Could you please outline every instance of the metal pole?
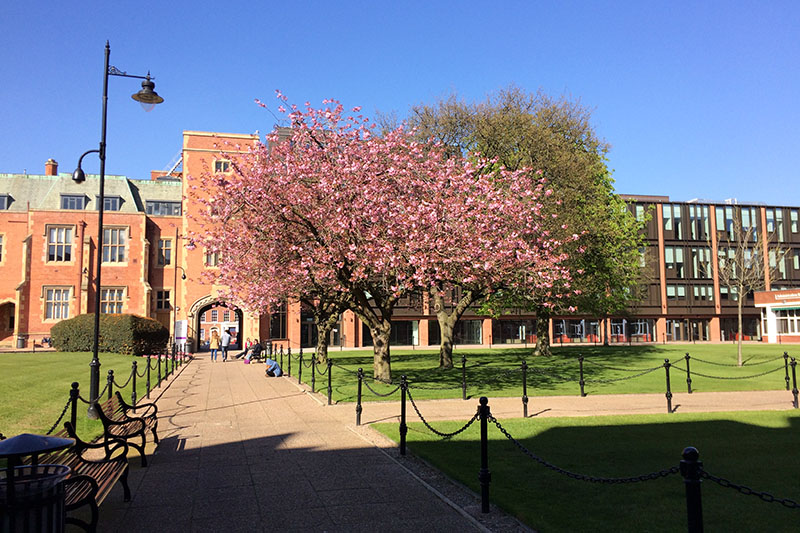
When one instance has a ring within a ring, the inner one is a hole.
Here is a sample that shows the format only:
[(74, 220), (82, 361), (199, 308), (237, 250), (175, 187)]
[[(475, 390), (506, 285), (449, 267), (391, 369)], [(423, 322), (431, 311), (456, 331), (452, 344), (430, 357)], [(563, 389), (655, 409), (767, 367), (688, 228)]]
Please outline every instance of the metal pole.
[(151, 382), (151, 358), (148, 354), (147, 360), (146, 381), (146, 397), (150, 400)]
[(796, 367), (797, 363), (795, 358), (791, 358), (792, 375), (793, 387), (792, 391), (793, 395), (793, 405), (796, 410), (799, 406), (798, 399), (798, 392), (796, 372)]
[(585, 389), (584, 370), (583, 366), (584, 358), (585, 357), (581, 356), (578, 358), (579, 362), (579, 369), (580, 377), (579, 381), (580, 389), (580, 393), (581, 397), (586, 397)]
[(327, 390), (328, 400), (328, 405), (332, 405), (332, 380), (331, 376), (332, 360), (329, 358), (327, 361), (328, 384)]
[(135, 413), (135, 408), (137, 401), (137, 361), (132, 361), (132, 383), (131, 404), (134, 408), (133, 410)]
[(481, 487), (481, 513), (489, 513), (489, 487), (491, 480), (491, 474), (488, 467), (488, 442), (487, 421), (490, 414), (487, 397), (481, 397), (479, 401), (480, 420), (481, 424), (480, 432), (481, 436), (481, 467), (479, 473), (479, 480)]
[(462, 355), (462, 401), (467, 399), (466, 389), (467, 391), (466, 376), (466, 355)]
[(400, 439), (400, 455), (406, 455), (406, 438), (408, 430), (406, 422), (406, 401), (408, 384), (405, 375), (402, 375), (400, 387), (401, 389), (401, 416), (399, 429)]
[(291, 364), (292, 360), (291, 353), (291, 348), (289, 347), (287, 351), (287, 356), (288, 368), (287, 375), (291, 376)]
[(672, 413), (672, 396), (670, 380), (670, 369), (671, 365), (669, 359), (665, 359), (664, 367), (666, 372), (666, 397), (667, 401), (668, 413)]
[(113, 389), (114, 373), (113, 369), (109, 369), (107, 375), (107, 398), (109, 401), (112, 397), (113, 393)]
[(356, 425), (359, 426), (361, 425), (362, 404), (361, 406), (362, 395), (363, 368), (358, 368), (357, 376), (358, 376), (357, 394), (356, 415)]
[(316, 384), (315, 385), (316, 367), (316, 354), (313, 354), (312, 357), (311, 365), (312, 371), (311, 386), (312, 392), (316, 392), (315, 388)]
[(74, 429), (77, 421), (77, 403), (79, 396), (79, 383), (74, 381), (71, 385), (70, 395), (71, 405), (71, 410), (70, 421)]
[(95, 283), (95, 308), (93, 342), (93, 356), (90, 365), (90, 392), (89, 396), (90, 402), (87, 414), (92, 419), (98, 419), (94, 403), (99, 393), (99, 373), (101, 365), (99, 359), (100, 315), (101, 293), (101, 273), (103, 246), (104, 179), (105, 173), (107, 114), (110, 45), (108, 40), (105, 47), (104, 75), (103, 82), (101, 139), (99, 149), (100, 168), (99, 179), (98, 218), (98, 235), (95, 253), (96, 264)]
[(302, 348), (299, 354), (298, 375), (298, 384), (302, 383), (301, 382), (303, 365), (303, 359)]
[(703, 533), (703, 528), (702, 508), (701, 495), (701, 481), (700, 474), (702, 470), (702, 461), (699, 461), (699, 452), (693, 447), (686, 447), (682, 454), (683, 459), (680, 462), (680, 471), (684, 479), (686, 499), (687, 511), (688, 533)]
[(784, 357), (785, 371), (785, 378), (786, 390), (789, 391), (790, 389), (789, 366), (788, 361), (789, 357), (787, 352), (784, 352), (783, 357)]
[(158, 366), (158, 370), (157, 375), (159, 389), (161, 386), (162, 376), (161, 367), (162, 363), (161, 358), (161, 354), (157, 355)]
[(692, 392), (692, 381), (690, 371), (690, 357), (689, 353), (686, 353), (685, 357), (687, 376), (686, 380), (687, 384), (688, 393), (691, 394)]
[(528, 367), (526, 361), (523, 360), (521, 365), (522, 371), (523, 397), (522, 395), (523, 411), (523, 417), (526, 418), (528, 417), (528, 406), (527, 385), (527, 369)]

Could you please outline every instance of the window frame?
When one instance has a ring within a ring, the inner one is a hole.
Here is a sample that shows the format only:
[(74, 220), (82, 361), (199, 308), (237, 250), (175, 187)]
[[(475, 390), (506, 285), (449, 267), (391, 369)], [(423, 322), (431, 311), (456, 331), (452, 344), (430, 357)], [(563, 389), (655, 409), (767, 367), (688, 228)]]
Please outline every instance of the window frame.
[[(125, 303), (127, 292), (126, 287), (112, 286), (101, 287), (100, 304), (100, 314), (123, 314), (125, 309)], [(110, 306), (117, 306), (118, 311), (109, 312), (107, 308)], [(108, 298), (113, 293), (114, 298)]]
[[(43, 321), (46, 322), (64, 320), (70, 318), (70, 301), (72, 298), (72, 286), (67, 286), (54, 285), (52, 286), (42, 286), (43, 313)], [(55, 294), (60, 294), (59, 298), (54, 298)]]
[(214, 173), (230, 173), (232, 167), (230, 159), (214, 159)]
[[(85, 195), (79, 194), (68, 194), (62, 193), (60, 196), (60, 210), (68, 210), (72, 211), (85, 210), (87, 206), (87, 199)], [(73, 200), (76, 204), (80, 204), (80, 207), (70, 207), (69, 205)]]
[(156, 290), (156, 303), (155, 307), (157, 311), (172, 311), (171, 290), (168, 289)]
[[(72, 252), (74, 244), (74, 235), (75, 225), (61, 225), (53, 224), (51, 225), (45, 225), (45, 243), (46, 263), (70, 263), (74, 260)], [(63, 240), (58, 240), (59, 230), (63, 230), (64, 236)], [(51, 238), (53, 229), (56, 231), (56, 240), (52, 242)], [(62, 251), (61, 255), (63, 258), (59, 259), (58, 249)]]
[(173, 238), (168, 238), (162, 239), (158, 239), (157, 252), (157, 258), (156, 265), (163, 267), (172, 265), (172, 257), (173, 245), (172, 247)]
[[(107, 226), (103, 225), (102, 260), (102, 265), (127, 264), (128, 258), (128, 245), (130, 241), (130, 228), (122, 226)], [(113, 242), (113, 235), (117, 234), (117, 242)], [(121, 236), (125, 242), (119, 242)], [(105, 232), (109, 232), (109, 237), (108, 239)], [(112, 252), (115, 259), (111, 260)]]
[(182, 201), (154, 200), (145, 200), (145, 211), (147, 215), (154, 216), (182, 216)]

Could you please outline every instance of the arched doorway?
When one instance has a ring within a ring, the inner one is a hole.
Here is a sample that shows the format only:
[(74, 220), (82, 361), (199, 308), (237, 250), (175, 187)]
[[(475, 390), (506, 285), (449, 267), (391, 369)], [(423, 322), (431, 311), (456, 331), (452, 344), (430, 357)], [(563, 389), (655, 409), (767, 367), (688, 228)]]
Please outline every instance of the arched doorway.
[(0, 344), (12, 346), (14, 345), (15, 317), (16, 307), (14, 302), (8, 299), (7, 301), (0, 303)]
[(193, 304), (187, 317), (190, 327), (188, 334), (188, 339), (191, 345), (195, 347), (194, 352), (207, 351), (211, 332), (215, 329), (220, 333), (226, 329), (230, 329), (232, 334), (231, 350), (241, 350), (243, 345), (243, 321), (244, 316), (241, 310), (225, 306), (219, 299), (208, 296), (199, 300)]

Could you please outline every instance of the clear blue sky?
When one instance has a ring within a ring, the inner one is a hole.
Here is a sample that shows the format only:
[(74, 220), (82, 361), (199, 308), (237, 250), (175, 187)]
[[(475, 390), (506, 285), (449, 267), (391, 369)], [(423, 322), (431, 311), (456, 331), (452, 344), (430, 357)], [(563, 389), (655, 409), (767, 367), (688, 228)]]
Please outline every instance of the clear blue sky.
[[(378, 110), (404, 116), (414, 103), (432, 102), (454, 90), (470, 101), (513, 83), (533, 92), (539, 88), (553, 95), (566, 94), (594, 110), (594, 127), (613, 146), (608, 158), (620, 193), (668, 195), (674, 199), (734, 199), (800, 206), (800, 1), (617, 1), (438, 2), (434, 1), (282, 2), (135, 1), (47, 1), (1, 3), (3, 83), (0, 87), (0, 114), (3, 136), (0, 146), (0, 172), (44, 173), (44, 161), (55, 157), (62, 172), (72, 172), (80, 154), (99, 143), (104, 43), (111, 41), (111, 64), (134, 75), (151, 71), (165, 103), (146, 114), (129, 96), (140, 88), (138, 80), (110, 78), (107, 173), (146, 179), (151, 169), (165, 169), (180, 151), (183, 129), (264, 134), (276, 124), (273, 116), (253, 103), (259, 97), (275, 107), (274, 89), (281, 89), (293, 102), (318, 104), (330, 96), (350, 106), (361, 105), (368, 114)], [(88, 156), (85, 170), (97, 173), (97, 157)]]

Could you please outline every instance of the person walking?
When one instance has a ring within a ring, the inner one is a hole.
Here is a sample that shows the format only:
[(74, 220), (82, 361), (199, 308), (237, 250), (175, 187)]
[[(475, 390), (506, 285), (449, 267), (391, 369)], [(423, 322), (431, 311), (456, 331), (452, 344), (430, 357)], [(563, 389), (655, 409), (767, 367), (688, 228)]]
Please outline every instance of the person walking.
[(218, 351), (220, 347), (220, 337), (216, 329), (212, 331), (211, 338), (209, 343), (209, 347), (211, 351), (211, 358), (212, 362), (216, 362), (217, 356)]
[(225, 329), (222, 335), (221, 340), (222, 358), (223, 362), (227, 361), (228, 354), (228, 350), (231, 343), (231, 335), (229, 329)]

